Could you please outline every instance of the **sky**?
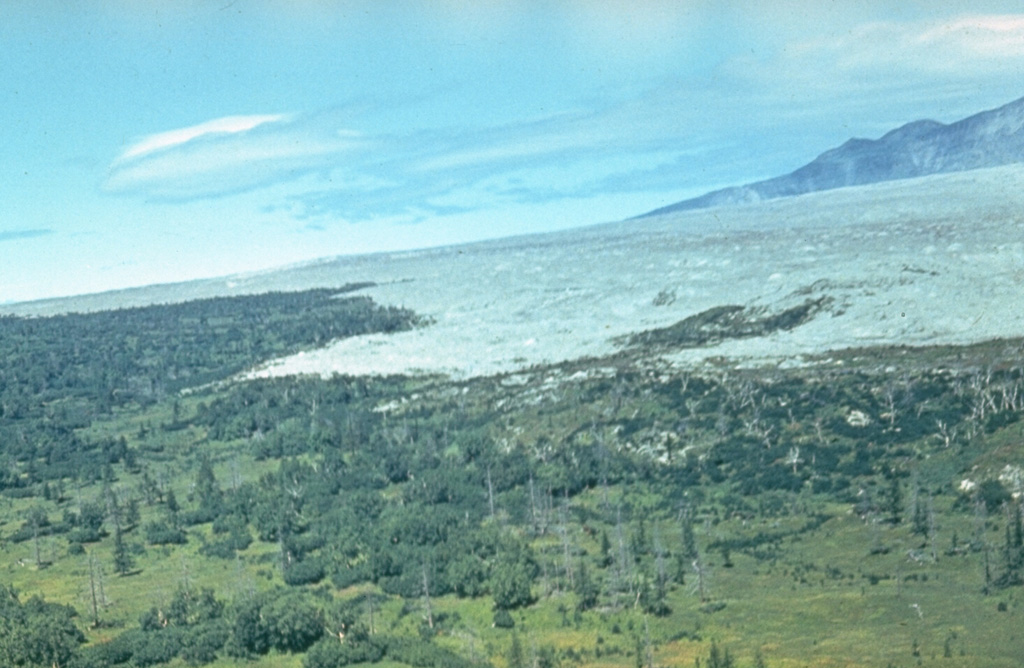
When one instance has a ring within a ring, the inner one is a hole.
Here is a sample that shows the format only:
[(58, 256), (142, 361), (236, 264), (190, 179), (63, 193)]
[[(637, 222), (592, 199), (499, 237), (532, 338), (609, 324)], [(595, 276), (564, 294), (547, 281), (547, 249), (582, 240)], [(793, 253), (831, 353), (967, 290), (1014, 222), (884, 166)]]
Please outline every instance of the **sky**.
[(0, 10), (0, 303), (263, 270), (322, 257), (427, 247), (621, 220), (722, 186), (742, 184), (789, 172), (850, 137), (874, 137), (921, 117), (948, 122), (1024, 97), (1024, 15), (1018, 1), (814, 0), (729, 1), (687, 0), (373, 0), (1, 0)]

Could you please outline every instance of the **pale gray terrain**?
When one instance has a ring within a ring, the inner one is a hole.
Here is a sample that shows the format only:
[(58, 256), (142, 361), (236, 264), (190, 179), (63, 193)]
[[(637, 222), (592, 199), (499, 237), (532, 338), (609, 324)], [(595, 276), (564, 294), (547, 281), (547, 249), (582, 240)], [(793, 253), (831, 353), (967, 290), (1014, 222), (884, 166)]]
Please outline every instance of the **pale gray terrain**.
[(674, 323), (712, 307), (737, 304), (768, 315), (821, 297), (825, 306), (808, 321), (789, 330), (684, 349), (651, 349), (648, 354), (667, 363), (691, 366), (714, 364), (800, 364), (806, 356), (845, 348), (885, 344), (916, 345), (972, 342), (1024, 334), (1024, 166), (1012, 166), (833, 190), (768, 202), (671, 214), (556, 233), (420, 251), (336, 258), (271, 272), (5, 307), (7, 312), (34, 313), (107, 308), (225, 294), (375, 281), (379, 285), (359, 291), (383, 304), (405, 306), (434, 320), (430, 325), (398, 334), (361, 336), (271, 363), (249, 375), (435, 373), (464, 377), (513, 371), (534, 365), (613, 353), (624, 345), (621, 337)]

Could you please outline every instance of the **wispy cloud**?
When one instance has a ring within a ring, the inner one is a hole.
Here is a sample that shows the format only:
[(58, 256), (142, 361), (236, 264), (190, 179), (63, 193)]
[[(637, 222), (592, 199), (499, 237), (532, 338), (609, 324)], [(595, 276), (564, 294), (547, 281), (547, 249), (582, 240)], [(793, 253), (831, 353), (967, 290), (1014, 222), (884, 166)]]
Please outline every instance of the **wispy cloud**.
[(0, 231), (0, 242), (11, 241), (45, 236), (53, 233), (53, 229), (43, 229), (11, 230), (5, 231)]
[(615, 193), (664, 192), (751, 181), (794, 169), (834, 143), (855, 134), (886, 130), (924, 115), (950, 120), (980, 109), (976, 92), (984, 87), (994, 104), (1002, 101), (1007, 71), (1024, 71), (1024, 16), (964, 16), (942, 21), (866, 22), (822, 38), (778, 41), (769, 49), (725, 58), (704, 76), (661, 80), (659, 85), (582, 110), (553, 111), (546, 116), (469, 130), (460, 127), (353, 131), (353, 127), (373, 128), (367, 117), (386, 114), (392, 105), (411, 101), (366, 102), (356, 116), (337, 110), (313, 114), (266, 114), (224, 117), (143, 137), (129, 146), (111, 163), (103, 188), (108, 193), (171, 201), (217, 197), (271, 186), (266, 207), (315, 225), (335, 219), (353, 222), (387, 218), (413, 220), (517, 203), (537, 203)]
[(415, 170), (423, 172), (441, 170), (451, 170), (484, 165), (506, 164), (526, 160), (534, 161), (552, 155), (563, 154), (567, 151), (586, 149), (589, 143), (580, 138), (564, 134), (542, 134), (532, 136), (514, 137), (506, 136), (503, 140), (478, 137), (479, 143), (466, 147), (451, 147), (450, 151), (426, 159), (414, 166)]
[(265, 123), (281, 121), (287, 118), (282, 114), (265, 115), (232, 116), (215, 119), (196, 125), (151, 135), (140, 140), (126, 149), (118, 159), (118, 163), (163, 149), (174, 147), (204, 136), (234, 134), (245, 132)]
[(931, 46), (940, 49), (947, 63), (958, 55), (969, 55), (986, 58), (1024, 58), (1024, 16), (1014, 15), (999, 15), (997, 16), (966, 16), (935, 25), (921, 32), (914, 41), (926, 49)]
[(468, 132), (451, 129), (413, 131), (407, 134), (369, 136), (346, 129), (344, 114), (336, 111), (312, 115), (285, 116), (280, 114), (225, 117), (144, 137), (125, 149), (111, 164), (103, 188), (107, 193), (167, 201), (183, 201), (216, 197), (293, 182), (316, 171), (318, 178), (294, 186), (286, 204), (270, 207), (290, 210), (302, 219), (328, 215), (358, 221), (405, 214), (417, 217), (427, 213), (435, 216), (464, 208), (439, 201), (456, 191), (467, 192), (487, 179), (529, 165), (536, 166), (592, 150), (596, 138), (581, 136), (573, 127), (576, 120), (554, 115), (548, 119)]
[(807, 44), (801, 56), (805, 62), (809, 56), (821, 57), (820, 65), (833, 65), (839, 74), (860, 74), (879, 77), (887, 73), (891, 77), (910, 72), (918, 76), (939, 76), (965, 79), (1005, 71), (1008, 66), (1024, 63), (1024, 16), (961, 16), (947, 21), (902, 23), (890, 22), (876, 22), (860, 26), (843, 38)]
[(901, 22), (879, 21), (860, 24), (841, 34), (790, 43), (770, 59), (762, 60), (749, 56), (734, 58), (723, 66), (724, 73), (752, 82), (761, 81), (765, 86), (782, 85), (793, 91), (862, 94), (866, 91), (906, 90), (911, 81), (913, 87), (932, 86), (948, 90), (951, 85), (969, 86), (974, 91), (981, 79), (1004, 76), (1009, 72), (1019, 72), (1024, 65), (1024, 16), (984, 15), (963, 15), (946, 20)]
[(444, 216), (514, 203), (537, 203), (578, 197), (593, 190), (585, 184), (596, 175), (607, 173), (599, 164), (613, 156), (641, 154), (655, 150), (664, 151), (663, 146), (596, 115), (553, 114), (548, 118), (470, 132), (432, 131), (401, 137), (381, 138), (375, 143), (381, 150), (370, 159), (357, 160), (338, 169), (342, 173), (327, 184), (290, 196), (289, 209), (302, 219), (337, 217), (351, 222), (385, 217), (413, 222), (432, 216)]
[(366, 140), (358, 134), (342, 127), (330, 116), (288, 116), (276, 114), (272, 115), (226, 117), (145, 137), (126, 149), (111, 165), (102, 189), (110, 193), (132, 195), (161, 200), (184, 200), (227, 195), (294, 179), (310, 172), (334, 166), (347, 154), (366, 147)]

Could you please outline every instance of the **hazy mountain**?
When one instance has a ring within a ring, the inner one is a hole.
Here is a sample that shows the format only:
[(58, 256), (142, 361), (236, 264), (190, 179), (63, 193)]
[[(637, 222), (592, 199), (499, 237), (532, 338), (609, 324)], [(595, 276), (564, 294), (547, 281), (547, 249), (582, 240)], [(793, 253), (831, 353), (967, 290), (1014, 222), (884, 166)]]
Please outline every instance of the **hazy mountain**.
[(893, 130), (876, 140), (854, 138), (836, 148), (828, 150), (806, 165), (786, 175), (746, 185), (722, 189), (649, 212), (639, 217), (658, 215), (671, 212), (761, 201), (850, 186), (1006, 165), (1024, 161), (1024, 97), (996, 109), (985, 111), (947, 125), (931, 120), (918, 120)]

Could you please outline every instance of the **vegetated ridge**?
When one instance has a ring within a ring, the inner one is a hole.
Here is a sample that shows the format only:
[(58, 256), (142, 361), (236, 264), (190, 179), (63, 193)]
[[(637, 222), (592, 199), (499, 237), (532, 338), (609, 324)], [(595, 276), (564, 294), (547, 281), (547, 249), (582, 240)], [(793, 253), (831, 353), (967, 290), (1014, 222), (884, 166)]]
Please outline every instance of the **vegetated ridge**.
[(724, 340), (766, 336), (779, 331), (789, 331), (811, 320), (815, 315), (834, 301), (829, 296), (816, 299), (808, 299), (800, 304), (775, 313), (770, 313), (764, 308), (745, 307), (737, 305), (717, 306), (686, 318), (667, 327), (648, 330), (617, 340), (628, 346), (648, 346), (674, 348), (690, 348), (716, 344)]
[(654, 216), (673, 212), (755, 202), (844, 187), (1000, 166), (1021, 162), (1024, 157), (1024, 97), (996, 109), (984, 111), (947, 125), (933, 120), (919, 120), (908, 123), (876, 139), (852, 138), (840, 146), (826, 151), (809, 163), (788, 174), (749, 184), (725, 188), (648, 212), (638, 217)]

